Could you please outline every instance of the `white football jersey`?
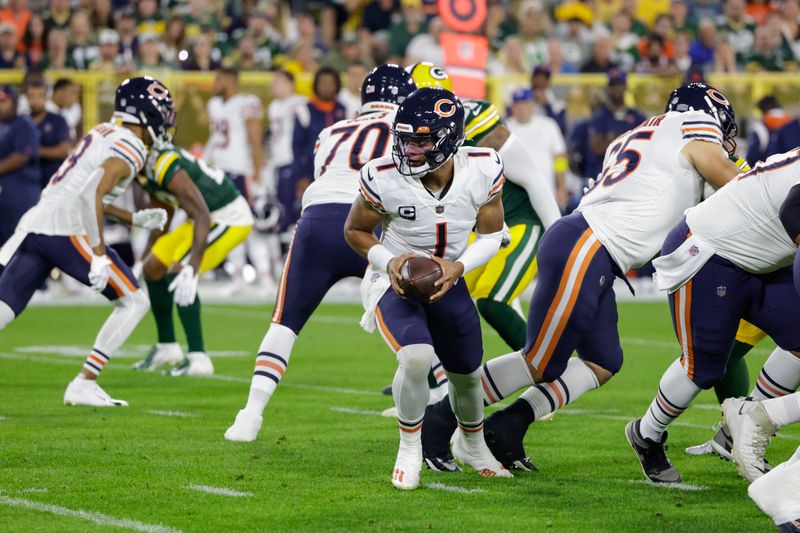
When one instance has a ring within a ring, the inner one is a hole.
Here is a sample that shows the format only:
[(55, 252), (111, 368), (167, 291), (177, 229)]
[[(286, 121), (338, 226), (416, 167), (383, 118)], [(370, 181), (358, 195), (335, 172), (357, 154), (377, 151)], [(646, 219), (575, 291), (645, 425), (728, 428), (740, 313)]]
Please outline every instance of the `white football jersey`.
[(268, 114), (270, 134), (270, 158), (272, 166), (277, 168), (289, 165), (293, 160), (292, 138), (297, 109), (306, 105), (307, 99), (299, 95), (294, 95), (284, 99), (275, 99), (268, 105)]
[(700, 202), (704, 180), (680, 151), (690, 142), (700, 140), (719, 144), (721, 151), (723, 138), (719, 125), (710, 115), (697, 111), (683, 113), (673, 112), (653, 117), (619, 137), (607, 148), (602, 171), (593, 187), (582, 199), (578, 207), (597, 237), (623, 272), (642, 266), (658, 254), (668, 233), (680, 220), (686, 209)]
[(213, 97), (208, 101), (207, 108), (211, 129), (210, 136), (205, 146), (204, 153), (204, 159), (211, 164), (229, 173), (237, 175), (254, 175), (252, 156), (245, 123), (247, 119), (254, 118), (261, 120), (263, 116), (262, 102), (256, 96), (240, 93), (226, 100), (219, 96)]
[(311, 205), (336, 203), (351, 204), (358, 194), (358, 182), (359, 172), (366, 163), (390, 153), (394, 139), (391, 132), (395, 111), (384, 112), (370, 113), (354, 119), (340, 121), (324, 129), (320, 134), (315, 148), (314, 171), (315, 180), (304, 192), (302, 203), (303, 210)]
[(692, 232), (715, 249), (716, 253), (746, 271), (753, 273), (767, 273), (792, 264), (797, 247), (785, 230), (779, 217), (779, 211), (791, 188), (800, 183), (800, 147), (787, 153), (774, 155), (759, 163), (750, 171), (740, 175), (720, 189), (708, 199), (687, 211), (686, 221)]
[(86, 216), (86, 209), (94, 206), (96, 190), (96, 185), (84, 188), (91, 175), (109, 158), (119, 158), (128, 165), (130, 172), (127, 177), (119, 182), (111, 192), (104, 197), (104, 204), (110, 204), (125, 191), (131, 181), (142, 169), (147, 156), (147, 150), (143, 142), (126, 127), (109, 123), (103, 123), (93, 128), (81, 138), (42, 192), (39, 202), (24, 215), (19, 224), (20, 229), (28, 232), (49, 235), (79, 235), (87, 232), (82, 221), (82, 216)]
[(475, 225), (478, 212), (481, 207), (502, 192), (504, 177), (502, 160), (494, 150), (487, 148), (461, 147), (454, 157), (454, 177), (447, 189), (437, 198), (424, 187), (419, 179), (402, 175), (397, 169), (390, 155), (371, 161), (362, 168), (359, 181), (360, 193), (365, 200), (387, 217), (380, 242), (396, 256), (410, 251), (423, 256), (435, 255), (452, 261), (458, 259), (467, 247), (470, 234)]

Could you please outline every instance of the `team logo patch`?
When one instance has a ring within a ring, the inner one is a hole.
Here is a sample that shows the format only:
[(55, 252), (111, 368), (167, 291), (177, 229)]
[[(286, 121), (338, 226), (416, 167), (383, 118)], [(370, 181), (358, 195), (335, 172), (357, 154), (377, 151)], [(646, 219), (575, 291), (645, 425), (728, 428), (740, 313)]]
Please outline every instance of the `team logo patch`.
[(699, 250), (697, 246), (693, 245), (693, 247), (692, 245), (688, 251), (688, 253), (693, 257), (698, 255), (699, 254)]
[(448, 78), (448, 76), (443, 69), (437, 66), (433, 66), (429, 71), (430, 76), (434, 79), (439, 80), (444, 80)]
[(718, 286), (716, 290), (717, 296), (721, 298), (726, 296), (727, 292), (727, 290), (726, 286)]
[(726, 106), (730, 105), (728, 100), (720, 92), (715, 89), (707, 89), (707, 95), (716, 102)]
[(416, 220), (416, 210), (415, 206), (400, 206), (398, 209), (398, 214), (401, 218), (412, 221)]
[(441, 117), (445, 118), (454, 115), (456, 111), (456, 104), (451, 99), (444, 98), (437, 101), (434, 106), (434, 112)]
[(169, 93), (167, 89), (163, 85), (158, 82), (152, 82), (147, 88), (148, 94), (157, 100), (163, 100), (167, 98)]

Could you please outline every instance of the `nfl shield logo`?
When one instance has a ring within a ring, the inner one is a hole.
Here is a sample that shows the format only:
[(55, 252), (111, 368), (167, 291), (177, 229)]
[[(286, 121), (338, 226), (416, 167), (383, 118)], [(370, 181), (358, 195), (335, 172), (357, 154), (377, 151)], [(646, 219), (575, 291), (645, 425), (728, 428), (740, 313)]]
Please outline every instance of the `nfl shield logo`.
[(442, 205), (437, 205), (435, 209), (436, 214), (440, 215), (443, 214), (444, 210), (444, 206)]
[(726, 286), (718, 286), (716, 292), (717, 292), (717, 296), (722, 297), (724, 297), (725, 296), (727, 291)]
[(376, 272), (372, 274), (371, 278), (371, 282), (374, 283), (380, 278), (380, 274)]
[(694, 257), (695, 255), (696, 257), (699, 252), (699, 251), (698, 247), (693, 245), (693, 246), (690, 247), (689, 251), (688, 251), (690, 255)]

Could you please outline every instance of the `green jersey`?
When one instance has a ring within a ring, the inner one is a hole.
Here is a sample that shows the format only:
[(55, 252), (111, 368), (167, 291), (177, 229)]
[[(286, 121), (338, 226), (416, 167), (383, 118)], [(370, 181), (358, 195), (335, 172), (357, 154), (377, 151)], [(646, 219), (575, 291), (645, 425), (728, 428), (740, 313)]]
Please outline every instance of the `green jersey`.
[(173, 205), (177, 205), (177, 200), (168, 190), (169, 184), (179, 170), (184, 170), (195, 185), (204, 199), (210, 212), (216, 211), (228, 205), (240, 196), (239, 192), (232, 180), (226, 176), (225, 172), (208, 164), (202, 159), (197, 158), (182, 148), (171, 145), (165, 148), (159, 149), (152, 147), (144, 171), (146, 180), (143, 184), (148, 191), (152, 193), (160, 200)]
[[(465, 100), (464, 104), (465, 112), (465, 129), (466, 139), (465, 144), (472, 146), (477, 146), (479, 142), (499, 125), (505, 125), (505, 122), (494, 105), (486, 100)], [(542, 225), (541, 221), (531, 205), (527, 192), (521, 187), (507, 179), (503, 187), (502, 199), (505, 216), (505, 221), (508, 226), (520, 224), (533, 224)]]

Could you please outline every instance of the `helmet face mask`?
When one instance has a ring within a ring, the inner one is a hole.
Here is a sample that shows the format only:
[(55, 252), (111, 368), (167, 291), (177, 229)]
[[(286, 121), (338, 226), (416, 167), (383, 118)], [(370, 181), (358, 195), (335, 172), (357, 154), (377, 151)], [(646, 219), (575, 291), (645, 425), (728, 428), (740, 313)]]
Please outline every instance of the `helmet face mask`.
[(396, 167), (401, 174), (419, 179), (441, 167), (456, 153), (464, 141), (464, 109), (459, 99), (449, 91), (438, 88), (424, 88), (413, 92), (400, 106), (395, 117), (393, 128), (394, 140), (392, 157)]
[(670, 94), (665, 112), (675, 111), (679, 112), (694, 111), (701, 111), (712, 116), (720, 127), (723, 135), (723, 149), (731, 156), (735, 153), (736, 147), (735, 139), (738, 134), (738, 128), (735, 117), (735, 113), (732, 105), (722, 93), (713, 87), (703, 83), (692, 83), (677, 88)]

